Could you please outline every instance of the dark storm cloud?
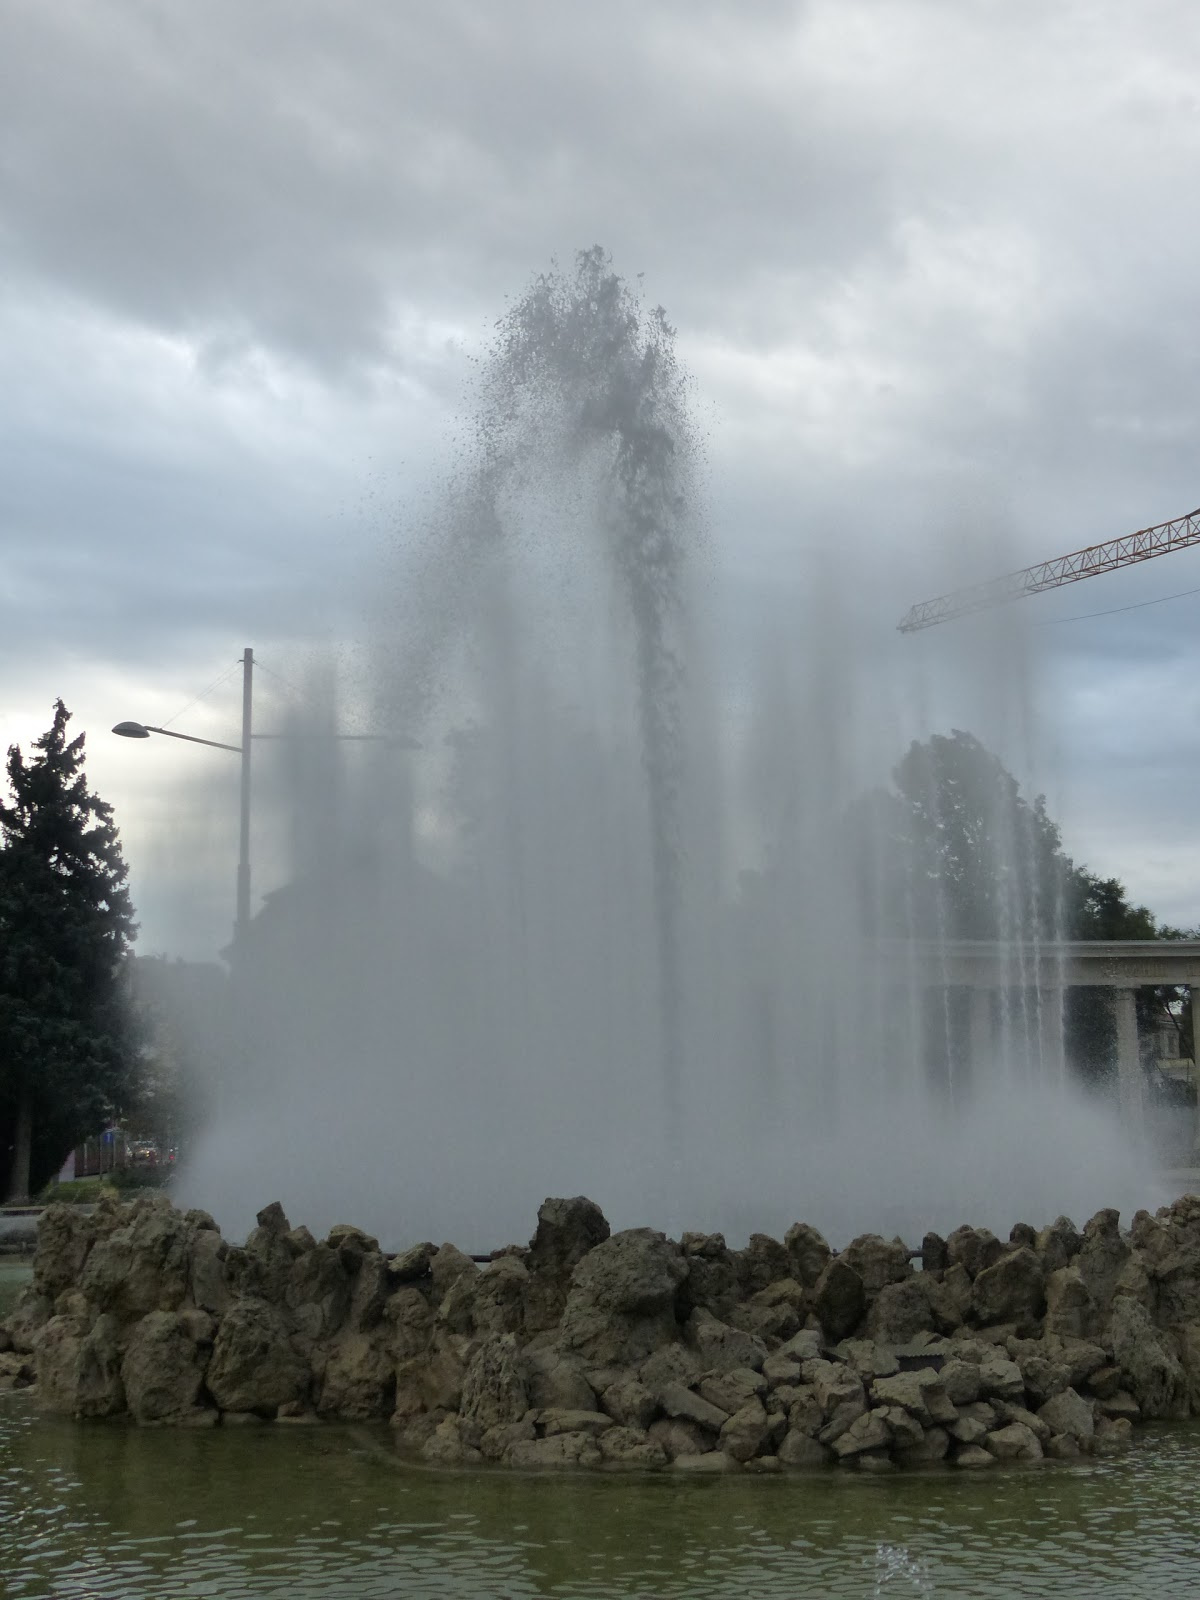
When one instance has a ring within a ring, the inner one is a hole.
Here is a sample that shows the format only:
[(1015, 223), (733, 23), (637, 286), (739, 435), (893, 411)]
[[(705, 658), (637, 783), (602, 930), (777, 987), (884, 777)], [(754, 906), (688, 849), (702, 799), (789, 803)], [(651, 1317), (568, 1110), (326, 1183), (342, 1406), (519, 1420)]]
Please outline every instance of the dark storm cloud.
[[(447, 0), (426, 7), (351, 0), (7, 0), (0, 23), (0, 545), (5, 712), (173, 663), (183, 700), (241, 645), (340, 627), (371, 542), (408, 531), (414, 485), (431, 481), (453, 454), (452, 420), (490, 327), (535, 271), (599, 240), (676, 322), (701, 411), (729, 651), (750, 654), (765, 593), (785, 593), (799, 617), (821, 561), (841, 566), (858, 645), (888, 687), (900, 613), (917, 600), (1149, 524), (1198, 505), (1196, 363), (1200, 324), (1190, 197), (1200, 174), (1200, 11), (1180, 0), (997, 3), (935, 0), (615, 0), (602, 7), (519, 0)], [(1182, 556), (1051, 596), (1028, 619), (1033, 652), (1059, 674), (1046, 704), (1094, 798), (1103, 788), (1108, 850), (1124, 815), (1131, 860), (1148, 813), (1135, 765), (1170, 768), (1171, 805), (1184, 790), (1179, 701), (1199, 674), (1187, 600), (1123, 618), (1037, 629), (1035, 621), (1190, 586)], [(1111, 760), (1114, 704), (1140, 704), (1133, 761)]]
[(863, 246), (881, 225), (883, 179), (817, 100), (762, 92), (761, 63), (796, 36), (804, 13), (779, 4), (736, 15), (723, 5), (621, 3), (598, 8), (450, 3), (429, 7), (217, 0), (203, 7), (106, 4), (10, 7), (0, 86), (6, 152), (0, 169), (7, 254), (26, 271), (142, 320), (207, 336), (275, 342), (324, 364), (376, 357), (395, 306), (432, 303), (494, 314), (497, 283), (518, 287), (538, 261), (604, 237), (630, 266), (669, 283), (674, 303), (706, 299), (723, 277), (744, 282), (776, 262), (803, 276)]

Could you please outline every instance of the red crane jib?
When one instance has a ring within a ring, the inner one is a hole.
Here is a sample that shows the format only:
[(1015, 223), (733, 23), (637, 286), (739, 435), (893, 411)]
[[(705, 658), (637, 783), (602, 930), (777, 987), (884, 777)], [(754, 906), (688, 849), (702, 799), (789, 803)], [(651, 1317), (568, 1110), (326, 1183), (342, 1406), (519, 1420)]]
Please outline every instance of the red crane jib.
[(913, 632), (967, 614), (1151, 558), (1200, 543), (1200, 508), (1183, 516), (1101, 544), (1096, 545), (913, 605), (898, 624), (899, 632)]

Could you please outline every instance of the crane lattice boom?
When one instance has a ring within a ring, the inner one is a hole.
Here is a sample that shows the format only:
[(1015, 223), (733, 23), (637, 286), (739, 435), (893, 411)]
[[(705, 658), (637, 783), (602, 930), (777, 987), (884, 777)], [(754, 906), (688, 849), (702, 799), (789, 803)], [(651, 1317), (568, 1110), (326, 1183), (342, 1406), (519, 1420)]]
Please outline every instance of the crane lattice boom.
[(1200, 508), (1185, 516), (1012, 573), (968, 587), (914, 605), (897, 624), (901, 632), (913, 632), (964, 615), (1044, 590), (1054, 588), (1172, 551), (1200, 543)]

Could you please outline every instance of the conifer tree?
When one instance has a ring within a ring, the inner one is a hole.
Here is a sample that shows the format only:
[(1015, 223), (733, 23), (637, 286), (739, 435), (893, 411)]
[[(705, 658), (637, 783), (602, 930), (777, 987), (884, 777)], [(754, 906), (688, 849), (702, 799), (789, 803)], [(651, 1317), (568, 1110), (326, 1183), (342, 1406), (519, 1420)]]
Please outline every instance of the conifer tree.
[(12, 1199), (24, 1199), (50, 1176), (76, 1142), (98, 1131), (132, 1086), (136, 1057), (123, 990), (123, 969), (135, 929), (118, 835), (110, 806), (89, 791), (83, 769), (83, 735), (67, 740), (69, 713), (59, 699), (50, 730), (36, 741), (29, 761), (15, 745), (7, 753), (9, 800), (0, 806), (0, 1191)]

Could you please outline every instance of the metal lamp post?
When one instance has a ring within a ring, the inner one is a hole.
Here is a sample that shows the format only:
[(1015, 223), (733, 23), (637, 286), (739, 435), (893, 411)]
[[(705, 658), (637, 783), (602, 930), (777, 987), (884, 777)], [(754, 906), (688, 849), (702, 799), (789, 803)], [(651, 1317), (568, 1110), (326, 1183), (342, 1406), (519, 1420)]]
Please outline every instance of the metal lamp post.
[[(233, 951), (234, 962), (243, 951), (250, 920), (250, 881), (251, 754), (253, 741), (298, 738), (304, 739), (305, 735), (258, 733), (253, 732), (253, 679), (254, 653), (252, 647), (246, 646), (241, 661), (243, 672), (242, 707), (242, 743), (236, 746), (134, 721), (123, 721), (113, 726), (112, 733), (128, 738), (143, 739), (155, 734), (232, 752), (240, 755), (240, 821)], [(420, 749), (419, 743), (403, 736), (334, 733), (314, 737), (332, 739), (338, 742), (361, 742), (380, 743), (407, 750)]]
[(253, 648), (246, 646), (241, 661), (243, 668), (242, 721), (242, 743), (236, 746), (133, 721), (123, 721), (113, 727), (112, 732), (120, 736), (141, 739), (157, 734), (237, 753), (240, 757), (240, 820), (234, 932), (234, 953), (239, 953), (248, 928), (250, 916), (250, 825), (253, 674)]

